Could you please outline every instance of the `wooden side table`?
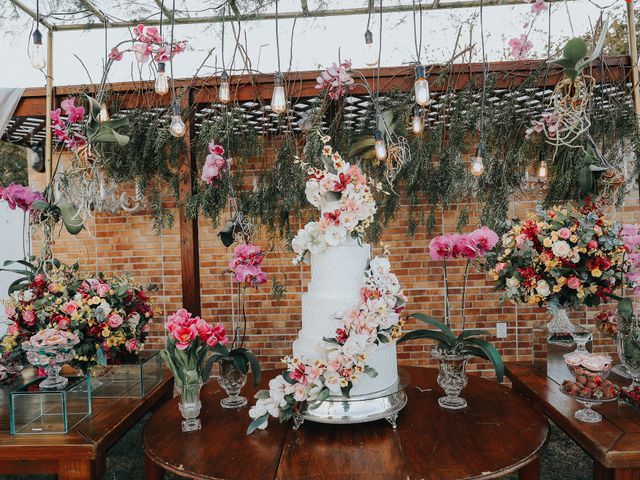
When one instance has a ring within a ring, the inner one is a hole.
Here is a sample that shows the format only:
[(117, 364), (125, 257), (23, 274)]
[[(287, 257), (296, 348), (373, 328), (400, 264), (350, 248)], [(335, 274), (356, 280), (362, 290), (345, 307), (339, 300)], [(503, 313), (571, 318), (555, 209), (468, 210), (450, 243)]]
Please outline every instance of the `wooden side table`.
[(28, 475), (33, 474), (57, 474), (59, 480), (89, 480), (101, 478), (106, 468), (106, 453), (109, 448), (150, 410), (169, 400), (173, 394), (173, 378), (166, 371), (162, 381), (143, 398), (101, 398), (92, 400), (92, 415), (67, 434), (21, 435), (11, 435), (9, 431), (8, 392), (0, 390), (0, 473)]
[[(406, 366), (412, 382), (407, 388), (408, 404), (400, 413), (396, 431), (385, 421), (354, 425), (328, 425), (306, 422), (295, 432), (290, 423), (280, 424), (273, 417), (267, 430), (260, 430), (248, 437), (244, 434), (250, 421), (247, 408), (227, 411), (218, 404), (224, 393), (212, 381), (202, 391), (202, 431), (181, 433), (177, 398), (161, 407), (145, 426), (143, 433), (143, 443), (146, 455), (145, 476), (147, 480), (161, 479), (166, 471), (191, 479), (259, 480), (274, 479), (288, 480), (322, 478), (353, 480), (378, 478), (391, 479), (430, 479), (447, 480), (473, 478), (497, 478), (518, 470), (521, 480), (536, 480), (540, 474), (540, 454), (546, 443), (549, 431), (546, 417), (531, 407), (521, 395), (493, 382), (472, 376), (462, 395), (468, 400), (468, 408), (461, 411), (446, 411), (437, 406), (437, 397), (444, 395), (436, 383), (437, 370)], [(264, 372), (263, 388), (279, 371)], [(245, 395), (252, 396), (255, 390), (246, 388)]]
[(603, 421), (595, 424), (584, 423), (574, 418), (575, 412), (584, 407), (560, 392), (560, 384), (546, 375), (542, 368), (529, 365), (510, 364), (506, 366), (506, 372), (513, 384), (513, 388), (527, 397), (578, 444), (594, 458), (594, 480), (640, 480), (640, 412), (625, 404), (603, 404), (593, 408), (603, 415)]

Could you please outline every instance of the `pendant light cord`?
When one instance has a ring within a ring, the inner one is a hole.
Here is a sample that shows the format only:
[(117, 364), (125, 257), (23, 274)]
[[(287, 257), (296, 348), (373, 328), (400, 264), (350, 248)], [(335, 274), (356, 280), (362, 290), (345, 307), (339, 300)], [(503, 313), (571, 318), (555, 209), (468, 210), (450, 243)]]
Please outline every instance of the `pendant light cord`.
[(160, 11), (159, 28), (159, 32), (161, 38), (163, 34), (163, 16), (164, 4), (164, 0), (162, 0), (161, 5)]
[(484, 32), (483, 13), (484, 1), (480, 0), (480, 27), (482, 58), (482, 79), (483, 77), (481, 102), (480, 119), (479, 144), (482, 144), (484, 137), (484, 116), (486, 93), (487, 67), (485, 51)]
[(39, 4), (39, 0), (37, 0), (36, 3), (36, 24), (37, 22), (36, 29), (40, 28), (39, 27), (40, 21)]
[(225, 59), (224, 55), (225, 47), (225, 34), (226, 10), (226, 4), (223, 8), (222, 27), (221, 49), (221, 58), (223, 70), (223, 72), (226, 71)]
[(374, 7), (374, 1), (376, 0), (369, 0), (368, 5), (368, 11), (367, 26), (366, 31), (369, 31), (371, 19)]
[(179, 110), (179, 105), (177, 105), (177, 101), (175, 89), (175, 83), (173, 67), (173, 60), (171, 54), (173, 50), (174, 37), (175, 19), (175, 0), (172, 0), (172, 13), (171, 18), (170, 41), (170, 46), (169, 44), (170, 52), (169, 54), (170, 58), (170, 71), (172, 88), (172, 92), (173, 114), (176, 114), (176, 110), (180, 111)]
[[(375, 107), (377, 111), (378, 117), (380, 114), (379, 96), (380, 92), (380, 80), (381, 58), (382, 45), (383, 23), (383, 17), (382, 0), (380, 0), (379, 4), (380, 8), (379, 15), (380, 16), (379, 23), (380, 23), (379, 30), (379, 43), (376, 73), (376, 84), (377, 82), (376, 92)], [(386, 124), (385, 129), (386, 131)]]
[(281, 72), (280, 49), (279, 44), (279, 28), (278, 11), (279, 13), (278, 6), (278, 0), (276, 0), (275, 3), (275, 24), (276, 42), (277, 56), (277, 60), (278, 72)]
[(416, 2), (417, 1), (413, 0), (413, 22), (414, 44), (416, 52), (416, 60), (418, 65), (422, 64), (421, 63), (420, 58), (420, 54), (422, 47), (422, 11), (422, 7), (421, 2), (418, 3), (419, 13), (419, 36), (417, 31), (416, 12)]

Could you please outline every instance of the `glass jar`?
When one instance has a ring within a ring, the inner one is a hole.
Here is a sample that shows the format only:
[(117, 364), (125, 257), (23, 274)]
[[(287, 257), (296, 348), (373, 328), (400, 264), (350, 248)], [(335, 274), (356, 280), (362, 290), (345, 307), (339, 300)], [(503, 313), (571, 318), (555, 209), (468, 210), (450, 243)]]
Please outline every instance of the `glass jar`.
[(619, 316), (618, 322), (617, 345), (618, 354), (621, 362), (633, 380), (628, 389), (632, 389), (636, 386), (640, 386), (640, 328), (638, 324), (638, 319), (634, 314), (628, 319), (624, 319)]
[(181, 425), (183, 432), (187, 432), (196, 431), (201, 429), (201, 423), (199, 416), (201, 409), (200, 392), (203, 384), (202, 381), (187, 383), (182, 383), (176, 380), (175, 387), (180, 395), (179, 408), (183, 418)]

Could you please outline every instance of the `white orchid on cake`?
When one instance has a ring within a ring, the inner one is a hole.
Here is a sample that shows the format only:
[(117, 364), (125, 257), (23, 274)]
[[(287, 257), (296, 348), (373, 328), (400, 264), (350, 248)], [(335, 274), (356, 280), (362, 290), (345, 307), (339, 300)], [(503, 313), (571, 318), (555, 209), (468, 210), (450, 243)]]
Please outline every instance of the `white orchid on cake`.
[(309, 360), (290, 355), (284, 359), (286, 370), (269, 382), (269, 390), (261, 390), (256, 395), (257, 401), (248, 414), (253, 419), (246, 434), (267, 427), (269, 415), (277, 418), (282, 422), (289, 420), (306, 404), (307, 409), (315, 409), (332, 394), (340, 394), (348, 398), (351, 390), (363, 374), (372, 377), (378, 376), (376, 370), (367, 364), (367, 356), (378, 345), (395, 341), (400, 337), (404, 321), (400, 316), (406, 302), (406, 298), (395, 274), (391, 272), (389, 260), (384, 257), (374, 257), (364, 274), (363, 283), (360, 293), (360, 305), (346, 311), (341, 315), (339, 326), (332, 337), (323, 338), (317, 349), (317, 358)]
[(366, 176), (357, 165), (352, 165), (344, 159), (327, 144), (329, 137), (323, 136), (324, 146), (322, 152), (322, 159), (325, 169), (315, 168), (302, 161), (297, 161), (309, 174), (305, 190), (307, 200), (321, 211), (321, 219), (307, 223), (304, 228), (299, 230), (292, 243), (292, 247), (297, 256), (294, 263), (303, 261), (307, 253), (318, 254), (330, 246), (340, 245), (350, 238), (362, 239), (366, 230), (372, 222), (377, 207), (372, 193), (372, 188), (382, 190), (381, 184), (369, 184)]

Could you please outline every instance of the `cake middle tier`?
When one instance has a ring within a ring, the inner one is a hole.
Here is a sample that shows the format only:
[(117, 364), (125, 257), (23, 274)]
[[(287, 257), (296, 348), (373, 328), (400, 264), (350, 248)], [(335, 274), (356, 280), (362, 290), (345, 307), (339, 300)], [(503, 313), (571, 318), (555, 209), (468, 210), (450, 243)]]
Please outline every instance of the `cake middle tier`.
[(332, 301), (359, 296), (363, 281), (364, 272), (367, 266), (370, 254), (370, 247), (366, 244), (359, 244), (354, 238), (348, 238), (344, 244), (328, 247), (320, 253), (311, 255), (311, 281), (308, 286), (308, 292), (312, 295), (329, 299)]
[(299, 333), (299, 337), (312, 341), (319, 342), (322, 338), (335, 336), (335, 331), (341, 324), (341, 316), (348, 310), (359, 307), (361, 301), (359, 295), (343, 298), (331, 298), (319, 297), (306, 293), (302, 295), (302, 328)]

